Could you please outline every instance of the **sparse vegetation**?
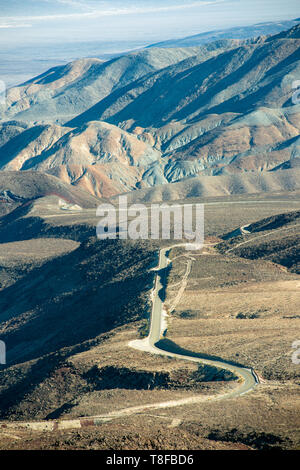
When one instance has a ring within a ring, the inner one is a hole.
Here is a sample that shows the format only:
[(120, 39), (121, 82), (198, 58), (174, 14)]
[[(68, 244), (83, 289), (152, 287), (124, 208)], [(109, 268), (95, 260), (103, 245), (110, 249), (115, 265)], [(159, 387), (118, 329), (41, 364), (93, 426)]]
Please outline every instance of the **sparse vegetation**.
[[(192, 364), (183, 365), (182, 361), (154, 356), (128, 349), (128, 341), (148, 333), (151, 303), (148, 294), (153, 285), (154, 272), (149, 270), (157, 265), (157, 244), (110, 241), (104, 244), (89, 238), (80, 245), (68, 240), (71, 252), (63, 255), (64, 243), (58, 237), (66, 231), (70, 222), (80, 234), (83, 227), (70, 215), (62, 226), (59, 218), (51, 220), (52, 240), (46, 238), (3, 245), (2, 276), (7, 271), (11, 279), (2, 285), (2, 312), (11, 315), (12, 320), (4, 324), (11, 343), (17, 346), (20, 333), (28, 338), (46, 328), (50, 333), (54, 318), (61, 318), (57, 324), (65, 323), (56, 336), (46, 342), (39, 336), (32, 349), (25, 347), (20, 365), (16, 350), (15, 363), (2, 370), (0, 387), (2, 419), (56, 419), (101, 414), (128, 406), (177, 399), (198, 394), (213, 395), (234, 387), (233, 377), (224, 375), (224, 371), (199, 368)], [(286, 396), (293, 397), (298, 379), (297, 370), (287, 355), (294, 337), (298, 317), (297, 276), (268, 261), (220, 254), (214, 246), (205, 254), (196, 252), (189, 254), (194, 258), (186, 292), (173, 313), (168, 328), (168, 339), (191, 351), (223, 358), (233, 362), (254, 367), (268, 383), (268, 390), (248, 395), (237, 404), (230, 401), (219, 410), (217, 404), (168, 409), (164, 413), (163, 423), (176, 417), (183, 422), (177, 430), (176, 442), (188, 447), (194, 443), (205, 448), (236, 448), (240, 446), (255, 448), (293, 448), (297, 438), (290, 429), (295, 426), (296, 417), (293, 406), (288, 410), (284, 405)], [(116, 448), (122, 436), (113, 423), (106, 423), (106, 441), (100, 429), (94, 428), (94, 440), (88, 430), (81, 430), (79, 438), (72, 430), (66, 436), (59, 433), (49, 435), (46, 445), (43, 435), (34, 434), (35, 444), (23, 434), (21, 447), (54, 448), (103, 448), (111, 441)], [(228, 220), (222, 206), (215, 206), (208, 220), (208, 232), (221, 233), (224, 226), (234, 229), (234, 223), (244, 223), (243, 205), (228, 209), (232, 217)], [(186, 269), (186, 250), (176, 249), (171, 254), (173, 261), (168, 273), (167, 303), (171, 302)], [(145, 446), (145, 426), (139, 427), (139, 416), (125, 420), (129, 432), (136, 432), (137, 437), (125, 445)], [(160, 429), (156, 418), (151, 418), (148, 430), (157, 446)], [(274, 430), (278, 421), (286, 424), (279, 437), (283, 441), (272, 444), (264, 434), (278, 436)], [(20, 270), (13, 260), (13, 252), (23, 250), (29, 253), (22, 258), (24, 269)], [(251, 427), (241, 426), (240, 434), (227, 436), (228, 429), (235, 429), (236, 421), (248, 423), (251, 415)], [(253, 218), (270, 210), (270, 205), (262, 204), (251, 212)], [(38, 254), (47, 243), (50, 260)], [(169, 441), (162, 443), (162, 448), (175, 445), (170, 433)], [(277, 404), (270, 415), (268, 404), (270, 398)], [(11, 307), (17, 291), (22, 303)], [(257, 414), (265, 416), (263, 429), (259, 424)], [(7, 448), (14, 445), (4, 438), (1, 444)], [(213, 433), (216, 426), (220, 433), (213, 441)], [(180, 442), (182, 428), (188, 437)], [(79, 321), (81, 329), (69, 327)], [(285, 440), (292, 432), (292, 442)], [(67, 264), (70, 276), (64, 271)], [(201, 428), (196, 424), (197, 420), (203, 424)], [(162, 424), (164, 437), (166, 425)]]

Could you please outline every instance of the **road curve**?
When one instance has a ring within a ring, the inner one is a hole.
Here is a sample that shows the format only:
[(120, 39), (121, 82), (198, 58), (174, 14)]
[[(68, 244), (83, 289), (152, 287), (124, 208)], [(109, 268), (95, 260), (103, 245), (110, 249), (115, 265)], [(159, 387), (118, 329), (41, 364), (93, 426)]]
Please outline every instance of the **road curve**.
[(230, 371), (239, 377), (238, 386), (232, 391), (222, 394), (210, 396), (196, 395), (181, 399), (135, 406), (121, 409), (110, 413), (94, 416), (83, 417), (72, 419), (67, 419), (36, 421), (20, 421), (10, 422), (0, 421), (0, 438), (3, 431), (13, 429), (27, 429), (40, 432), (84, 428), (88, 426), (96, 426), (115, 419), (122, 418), (150, 410), (168, 408), (186, 405), (191, 405), (196, 403), (237, 397), (249, 392), (260, 382), (253, 370), (241, 367), (222, 361), (206, 359), (186, 354), (179, 354), (170, 350), (162, 349), (158, 343), (162, 337), (166, 326), (164, 315), (164, 305), (158, 293), (164, 289), (165, 269), (169, 265), (169, 260), (167, 254), (170, 249), (176, 246), (185, 246), (181, 244), (166, 248), (160, 249), (159, 261), (153, 294), (153, 301), (150, 331), (148, 337), (142, 340), (131, 341), (128, 345), (132, 348), (152, 353), (213, 366)]
[[(153, 294), (153, 304), (152, 309), (150, 331), (148, 337), (142, 340), (136, 340), (129, 343), (130, 346), (136, 349), (146, 351), (152, 353), (208, 365), (216, 367), (230, 371), (240, 378), (238, 385), (235, 389), (225, 394), (214, 396), (210, 398), (216, 400), (220, 399), (237, 397), (249, 392), (259, 383), (259, 379), (252, 369), (246, 368), (224, 361), (200, 357), (193, 353), (188, 353), (181, 354), (177, 352), (169, 345), (162, 349), (160, 341), (166, 328), (164, 305), (159, 293), (163, 291), (164, 287), (165, 268), (169, 265), (169, 260), (167, 254), (171, 248), (164, 248), (160, 250), (159, 263), (155, 282), (155, 286)], [(202, 401), (203, 397), (199, 397), (199, 401)], [(186, 246), (184, 245), (175, 245), (172, 247), (179, 246)]]

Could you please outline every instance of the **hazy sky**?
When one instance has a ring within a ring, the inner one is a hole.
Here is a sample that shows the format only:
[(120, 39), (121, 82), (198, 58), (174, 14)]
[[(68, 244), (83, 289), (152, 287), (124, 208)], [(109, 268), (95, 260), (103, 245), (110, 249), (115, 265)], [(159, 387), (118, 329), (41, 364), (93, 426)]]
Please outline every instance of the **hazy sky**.
[(115, 54), (142, 47), (163, 40), (184, 37), (207, 31), (251, 24), (262, 22), (287, 20), (300, 17), (300, 0), (0, 0), (0, 80), (4, 81), (8, 87), (25, 81), (51, 67), (82, 57), (96, 57), (107, 58)]
[(2, 45), (30, 44), (34, 42), (44, 43), (64, 41), (68, 42), (79, 41), (130, 41), (134, 40), (148, 42), (194, 34), (208, 30), (267, 21), (290, 19), (300, 16), (300, 0), (162, 0), (35, 0), (0, 0), (0, 32)]

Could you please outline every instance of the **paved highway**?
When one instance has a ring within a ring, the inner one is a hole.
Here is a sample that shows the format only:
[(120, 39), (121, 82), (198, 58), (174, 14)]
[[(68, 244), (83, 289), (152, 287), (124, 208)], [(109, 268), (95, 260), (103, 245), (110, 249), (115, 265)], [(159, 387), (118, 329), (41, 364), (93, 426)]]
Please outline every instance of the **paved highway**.
[[(159, 342), (162, 339), (165, 328), (164, 321), (164, 305), (159, 292), (164, 290), (165, 284), (165, 277), (166, 273), (165, 269), (169, 263), (167, 254), (170, 248), (164, 248), (160, 250), (159, 263), (155, 283), (155, 287), (153, 295), (153, 303), (149, 336), (146, 339), (133, 341), (129, 344), (133, 348), (167, 356), (213, 366), (230, 371), (240, 378), (238, 385), (234, 390), (220, 396), (212, 397), (216, 399), (230, 398), (242, 395), (252, 390), (260, 381), (253, 370), (228, 363), (229, 362), (197, 357), (191, 353), (180, 354), (174, 351), (169, 344), (162, 349)], [(183, 245), (174, 245), (177, 246), (185, 246)]]
[[(188, 354), (178, 354), (170, 349), (166, 350), (161, 348), (158, 343), (163, 337), (163, 333), (166, 327), (164, 316), (164, 306), (159, 293), (165, 286), (165, 277), (166, 273), (165, 268), (169, 265), (169, 260), (167, 255), (170, 248), (164, 248), (160, 250), (159, 261), (153, 294), (153, 301), (150, 331), (148, 337), (142, 340), (136, 340), (129, 343), (130, 347), (140, 350), (169, 357), (172, 357), (213, 366), (230, 371), (237, 375), (240, 379), (235, 389), (219, 395), (205, 396), (201, 394), (180, 399), (135, 406), (121, 409), (106, 414), (72, 419), (51, 420), (45, 421), (13, 422), (0, 422), (0, 438), (1, 436), (1, 427), (5, 431), (12, 429), (24, 428), (36, 431), (51, 431), (67, 429), (76, 429), (83, 428), (89, 425), (100, 425), (115, 419), (122, 418), (133, 415), (156, 409), (170, 408), (179, 406), (196, 404), (202, 402), (227, 399), (237, 397), (249, 392), (260, 382), (255, 373), (250, 369), (233, 365), (225, 361), (211, 360), (193, 356)], [(173, 245), (174, 247), (183, 245)]]

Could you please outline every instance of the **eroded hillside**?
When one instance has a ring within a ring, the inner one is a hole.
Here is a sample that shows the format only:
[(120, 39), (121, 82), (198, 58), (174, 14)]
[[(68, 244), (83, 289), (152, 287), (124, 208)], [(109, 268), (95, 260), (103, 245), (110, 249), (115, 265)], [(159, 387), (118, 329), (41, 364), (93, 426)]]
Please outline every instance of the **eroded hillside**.
[[(96, 59), (84, 60), (51, 70), (22, 86), (9, 90), (6, 119), (24, 119), (27, 123), (12, 121), (2, 124), (0, 131), (0, 170), (36, 170), (52, 174), (99, 197), (108, 197), (133, 190), (177, 182), (187, 178), (238, 174), (242, 183), (246, 175), (275, 172), (299, 167), (299, 104), (292, 102), (294, 78), (299, 74), (299, 25), (274, 36), (244, 40), (221, 40), (196, 48), (149, 49), (120, 57), (104, 63)], [(281, 178), (275, 177), (281, 189), (287, 189)], [(246, 180), (243, 188), (247, 193), (252, 191)], [(231, 192), (240, 192), (235, 184)], [(66, 115), (73, 112), (71, 121)]]

